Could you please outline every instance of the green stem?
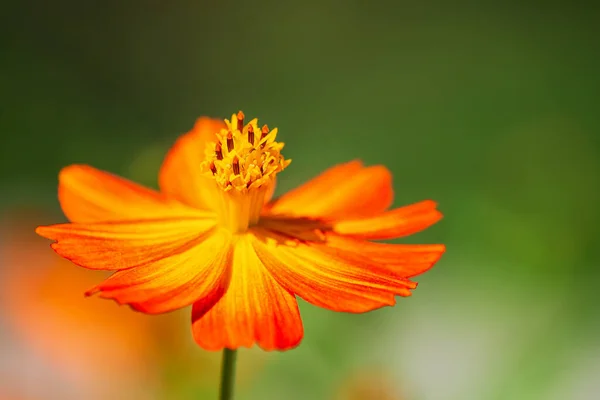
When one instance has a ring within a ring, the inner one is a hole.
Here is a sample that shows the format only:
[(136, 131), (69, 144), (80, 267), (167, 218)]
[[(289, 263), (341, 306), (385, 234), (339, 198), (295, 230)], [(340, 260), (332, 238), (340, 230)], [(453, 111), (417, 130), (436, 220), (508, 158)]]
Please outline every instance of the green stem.
[(224, 349), (223, 352), (222, 363), (221, 378), (220, 395), (219, 400), (232, 400), (233, 398), (235, 379), (235, 369), (237, 350)]

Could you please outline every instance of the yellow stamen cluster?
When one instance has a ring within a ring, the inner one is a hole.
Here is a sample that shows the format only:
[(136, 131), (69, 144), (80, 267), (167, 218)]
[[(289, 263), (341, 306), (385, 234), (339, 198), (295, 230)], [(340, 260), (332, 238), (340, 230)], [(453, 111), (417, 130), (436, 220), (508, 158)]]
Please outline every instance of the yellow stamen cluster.
[(225, 120), (227, 127), (216, 134), (218, 141), (207, 145), (205, 161), (202, 166), (204, 172), (213, 176), (220, 187), (226, 191), (234, 189), (243, 192), (254, 188), (258, 188), (266, 184), (271, 184), (276, 174), (288, 166), (292, 160), (286, 160), (280, 153), (285, 143), (276, 142), (277, 128), (271, 130), (265, 125), (259, 129), (257, 118), (244, 125), (244, 115), (241, 111), (232, 115), (231, 120)]

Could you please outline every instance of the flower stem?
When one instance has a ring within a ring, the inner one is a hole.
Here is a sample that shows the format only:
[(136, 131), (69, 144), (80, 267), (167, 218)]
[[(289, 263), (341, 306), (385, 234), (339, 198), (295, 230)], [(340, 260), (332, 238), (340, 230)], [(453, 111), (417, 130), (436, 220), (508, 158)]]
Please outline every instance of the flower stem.
[(219, 400), (232, 400), (233, 396), (235, 379), (235, 371), (237, 350), (224, 349), (223, 352), (222, 363), (221, 378), (220, 395)]

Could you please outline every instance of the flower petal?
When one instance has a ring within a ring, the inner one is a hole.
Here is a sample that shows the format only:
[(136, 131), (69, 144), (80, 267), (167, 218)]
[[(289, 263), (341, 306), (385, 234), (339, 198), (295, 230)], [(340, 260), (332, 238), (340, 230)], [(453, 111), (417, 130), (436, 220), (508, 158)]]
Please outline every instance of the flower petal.
[(333, 167), (301, 186), (287, 193), (267, 206), (265, 210), (272, 214), (321, 218), (340, 218), (363, 217), (375, 215), (384, 211), (391, 205), (393, 198), (393, 192), (391, 182), (391, 175), (388, 169), (382, 166), (363, 167), (359, 161), (353, 161)]
[(185, 250), (187, 244), (214, 227), (215, 221), (210, 219), (190, 217), (186, 218), (166, 218), (162, 219), (104, 223), (78, 224), (74, 223), (37, 227), (36, 232), (42, 236), (57, 241), (51, 246), (58, 254), (76, 264), (90, 269), (117, 270), (131, 268), (147, 264)]
[(87, 222), (95, 222), (145, 218), (178, 214), (188, 213), (190, 209), (167, 198), (158, 192), (142, 186), (107, 172), (99, 170), (87, 165), (72, 165), (62, 169), (59, 175), (59, 183), (58, 196), (63, 211), (69, 220), (80, 223)]
[(292, 244), (283, 237), (278, 237), (276, 233), (254, 229), (257, 239), (252, 243), (261, 261), (283, 287), (315, 305), (337, 311), (361, 313), (395, 303), (395, 295), (411, 296), (410, 289), (414, 289), (417, 284), (401, 276), (385, 265), (353, 251), (347, 251), (342, 246), (333, 247), (326, 241), (322, 243), (310, 242), (299, 242)]
[(200, 164), (205, 158), (206, 143), (216, 140), (216, 133), (226, 126), (224, 121), (202, 117), (197, 120), (192, 130), (179, 138), (168, 153), (161, 167), (159, 175), (159, 184), (161, 191), (191, 206), (201, 209), (213, 209), (214, 192), (217, 188), (214, 180), (203, 175), (200, 168)]
[(303, 335), (303, 328), (295, 296), (276, 282), (259, 260), (253, 248), (248, 235), (239, 237), (235, 247), (234, 259), (231, 280), (227, 292), (216, 305), (209, 310), (204, 304), (195, 303), (192, 312), (192, 327), (195, 340), (203, 348), (209, 350), (219, 350), (226, 348), (250, 347), (256, 342), (263, 350), (283, 350), (297, 346)]
[(351, 219), (345, 219), (333, 224), (333, 230), (337, 233), (364, 239), (388, 239), (401, 237), (416, 233), (432, 225), (441, 219), (443, 215), (436, 208), (436, 203), (430, 200), (426, 200), (408, 206), (402, 207), (377, 215), (365, 218)]
[(332, 233), (326, 233), (327, 246), (335, 251), (342, 252), (356, 256), (367, 258), (380, 265), (385, 270), (387, 274), (403, 278), (410, 278), (423, 273), (430, 269), (440, 258), (445, 251), (445, 245), (441, 244), (396, 244), (376, 243), (349, 237), (342, 236)]
[(88, 292), (88, 295), (101, 290), (101, 297), (114, 299), (120, 304), (130, 304), (132, 308), (145, 313), (156, 314), (170, 311), (187, 306), (195, 302), (208, 310), (222, 297), (226, 290), (229, 281), (233, 253), (231, 243), (231, 234), (224, 230), (214, 230), (188, 244), (183, 251), (145, 265), (125, 270), (118, 271), (105, 281)]

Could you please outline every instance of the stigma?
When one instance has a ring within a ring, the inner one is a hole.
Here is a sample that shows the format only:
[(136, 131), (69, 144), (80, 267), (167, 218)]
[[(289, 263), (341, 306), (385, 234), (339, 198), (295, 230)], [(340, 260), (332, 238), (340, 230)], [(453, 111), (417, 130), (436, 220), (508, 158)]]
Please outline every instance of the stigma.
[(205, 161), (202, 166), (204, 172), (208, 175), (213, 177), (220, 188), (225, 191), (235, 191), (243, 193), (265, 186), (269, 186), (273, 184), (275, 176), (289, 165), (291, 161), (284, 158), (281, 153), (284, 143), (276, 142), (277, 128), (270, 130), (267, 125), (260, 127), (256, 118), (244, 124), (244, 112), (240, 111), (236, 114), (232, 114), (231, 120), (225, 120), (226, 127), (216, 134), (217, 141), (207, 145)]

